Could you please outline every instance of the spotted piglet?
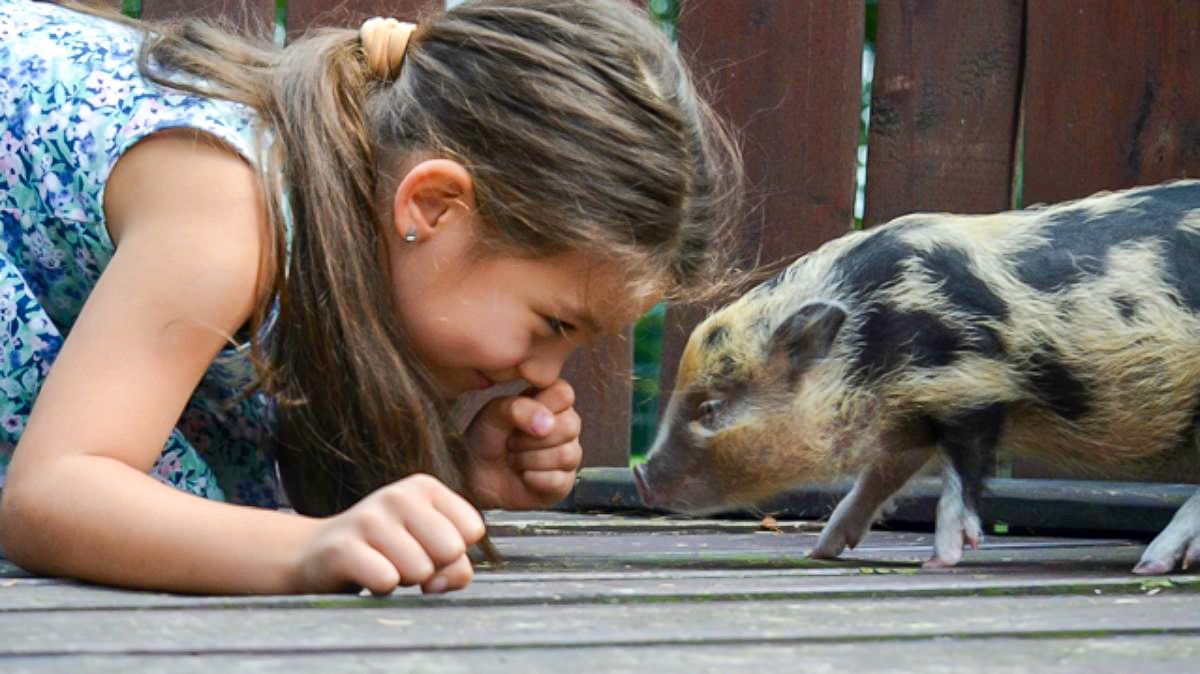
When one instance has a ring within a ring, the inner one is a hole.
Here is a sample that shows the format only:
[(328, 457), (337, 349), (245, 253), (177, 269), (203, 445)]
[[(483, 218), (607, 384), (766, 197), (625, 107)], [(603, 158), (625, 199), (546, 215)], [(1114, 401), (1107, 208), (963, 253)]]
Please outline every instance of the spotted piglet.
[[(916, 214), (832, 241), (704, 320), (692, 334), (680, 360), (677, 386), (648, 460), (634, 475), (643, 499), (653, 505), (695, 512), (757, 501), (796, 484), (858, 474), (852, 490), (837, 506), (811, 554), (829, 559), (858, 544), (889, 498), (935, 455), (945, 459), (931, 566), (952, 566), (982, 538), (978, 509), (983, 482), (998, 448), (1097, 469), (1143, 464), (1176, 450), (1200, 452), (1200, 181), (1181, 181), (1094, 196), (1053, 206), (981, 216)], [(1148, 548), (1133, 572), (1156, 575), (1200, 561), (1200, 500), (1193, 495)]]

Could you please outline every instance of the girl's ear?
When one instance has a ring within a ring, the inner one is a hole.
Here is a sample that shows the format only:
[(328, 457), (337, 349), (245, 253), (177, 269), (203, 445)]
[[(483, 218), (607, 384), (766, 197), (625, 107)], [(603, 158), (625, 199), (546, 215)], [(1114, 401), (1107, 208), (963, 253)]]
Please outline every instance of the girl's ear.
[(434, 159), (420, 162), (411, 168), (396, 188), (393, 201), (393, 224), (399, 236), (409, 242), (427, 241), (453, 220), (470, 216), (475, 210), (473, 182), (469, 173), (459, 162), (443, 159)]

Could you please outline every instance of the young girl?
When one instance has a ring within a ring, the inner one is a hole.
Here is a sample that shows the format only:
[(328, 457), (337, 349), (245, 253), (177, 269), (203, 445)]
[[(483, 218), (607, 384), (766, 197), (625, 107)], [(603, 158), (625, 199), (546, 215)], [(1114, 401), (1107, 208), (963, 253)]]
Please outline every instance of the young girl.
[[(143, 28), (102, 9), (0, 0), (0, 341), (0, 540), (8, 557), (29, 570), (118, 585), (196, 592), (324, 592), (358, 584), (381, 594), (405, 584), (435, 592), (465, 587), (473, 573), (465, 550), (485, 533), (477, 508), (536, 508), (555, 503), (569, 491), (582, 455), (572, 389), (559, 371), (576, 345), (625, 326), (653, 302), (702, 286), (715, 274), (715, 239), (737, 206), (738, 158), (668, 42), (628, 0), (481, 0), (421, 18), (415, 27), (387, 19), (313, 34), (280, 52), (197, 22)], [(454, 425), (450, 402), (469, 391), (520, 379), (528, 391), (491, 400), (462, 432)]]

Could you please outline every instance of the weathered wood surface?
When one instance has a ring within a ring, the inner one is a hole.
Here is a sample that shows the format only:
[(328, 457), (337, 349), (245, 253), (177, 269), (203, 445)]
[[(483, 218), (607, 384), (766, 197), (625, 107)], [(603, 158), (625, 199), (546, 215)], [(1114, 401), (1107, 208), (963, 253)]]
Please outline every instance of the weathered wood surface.
[(833, 563), (805, 559), (819, 527), (813, 522), (783, 521), (777, 531), (762, 530), (757, 522), (541, 513), (492, 513), (492, 534), (508, 562), (499, 568), (481, 566), (475, 582), (463, 592), (427, 597), (407, 588), (385, 598), (332, 595), (288, 597), (196, 597), (103, 588), (54, 579), (34, 578), (0, 562), (0, 670), (7, 671), (510, 671), (729, 671), (734, 668), (853, 672), (916, 671), (1182, 671), (1200, 655), (1200, 575), (1144, 579), (1127, 573), (1142, 547), (1130, 541), (991, 536), (958, 570), (926, 571), (918, 563), (928, 555), (929, 534), (873, 532), (852, 556)]
[(1017, 674), (1040, 672), (1055, 674), (1102, 673), (1177, 674), (1190, 671), (1200, 653), (1200, 640), (1186, 636), (1037, 639), (990, 638), (979, 641), (956, 640), (950, 644), (938, 640), (884, 641), (869, 644), (814, 642), (742, 645), (710, 644), (659, 645), (649, 649), (623, 645), (582, 648), (545, 647), (480, 650), (306, 654), (303, 658), (272, 654), (131, 656), (69, 656), (50, 660), (39, 658), (17, 658), (7, 661), (15, 672), (167, 671), (185, 673), (286, 671), (292, 674), (361, 671), (384, 672), (438, 672), (472, 674), (507, 671), (527, 673), (606, 672), (617, 674), (644, 674), (648, 672), (725, 673), (743, 671), (815, 672), (836, 674), (885, 671), (901, 674), (959, 674), (965, 671)]
[(1023, 0), (908, 0), (880, 3), (872, 95), (864, 224), (877, 224), (914, 211), (980, 213), (1010, 209), (1020, 83), (1024, 6)]
[(1024, 107), (1025, 203), (1048, 203), (1081, 197), (1103, 189), (1116, 189), (1200, 174), (1200, 83), (1194, 74), (1200, 61), (1200, 3), (1157, 0), (1138, 2), (1093, 2), (1089, 0), (1031, 0), (1028, 4)]

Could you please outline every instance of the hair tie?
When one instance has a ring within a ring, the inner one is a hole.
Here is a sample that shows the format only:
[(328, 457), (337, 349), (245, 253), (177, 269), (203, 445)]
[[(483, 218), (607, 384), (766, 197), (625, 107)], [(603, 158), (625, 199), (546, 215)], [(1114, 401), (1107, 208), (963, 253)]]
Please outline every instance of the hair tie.
[(375, 17), (364, 21), (360, 29), (360, 40), (366, 55), (367, 64), (371, 71), (384, 80), (393, 80), (399, 73), (410, 38), (416, 27), (414, 23), (402, 22), (392, 18)]

